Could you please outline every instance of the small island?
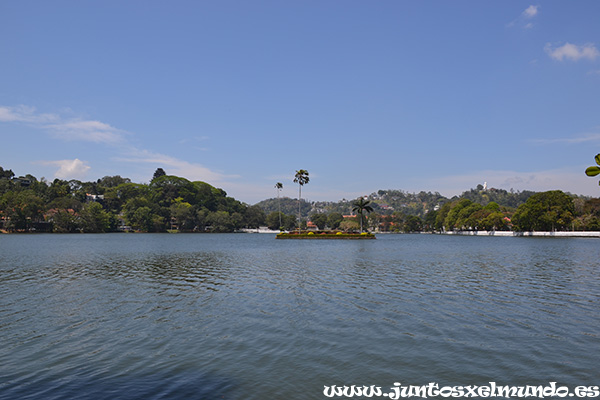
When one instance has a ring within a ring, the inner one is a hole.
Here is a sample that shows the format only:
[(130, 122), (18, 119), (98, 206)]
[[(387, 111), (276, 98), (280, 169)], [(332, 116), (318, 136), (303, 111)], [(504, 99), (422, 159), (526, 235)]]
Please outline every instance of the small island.
[(367, 232), (358, 233), (354, 232), (328, 231), (315, 232), (311, 231), (293, 231), (291, 232), (282, 232), (276, 235), (276, 239), (323, 239), (356, 239), (360, 240), (369, 239), (376, 239), (376, 236), (374, 234)]
[[(363, 232), (363, 213), (369, 213), (373, 211), (370, 201), (361, 197), (353, 203), (353, 211), (358, 213), (360, 221), (360, 232), (329, 230), (315, 231), (308, 230), (304, 231), (300, 230), (296, 231), (282, 232), (276, 235), (276, 239), (306, 239), (310, 240), (315, 239), (356, 239), (360, 240), (365, 239), (376, 239), (375, 235), (368, 232)], [(294, 182), (299, 184), (298, 209), (298, 226), (301, 226), (302, 219), (301, 212), (301, 192), (302, 186), (310, 182), (308, 170), (301, 169), (296, 171)], [(275, 187), (278, 191), (284, 186), (278, 182)], [(281, 222), (281, 211), (279, 211), (280, 219)], [(279, 194), (278, 201), (279, 203)]]

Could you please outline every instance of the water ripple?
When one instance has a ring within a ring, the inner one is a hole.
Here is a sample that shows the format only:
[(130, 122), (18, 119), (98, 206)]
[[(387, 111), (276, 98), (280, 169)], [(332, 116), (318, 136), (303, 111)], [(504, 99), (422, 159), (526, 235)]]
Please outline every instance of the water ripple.
[(599, 254), (595, 240), (537, 240), (529, 238), (471, 238), (422, 235), (386, 235), (375, 241), (276, 241), (270, 235), (10, 235), (0, 245), (0, 399), (27, 398), (137, 399), (196, 398), (260, 399), (267, 398), (311, 399), (320, 397), (325, 384), (389, 385), (400, 380), (408, 384), (476, 384), (494, 380), (509, 384), (558, 381), (562, 384), (595, 384), (600, 304)]

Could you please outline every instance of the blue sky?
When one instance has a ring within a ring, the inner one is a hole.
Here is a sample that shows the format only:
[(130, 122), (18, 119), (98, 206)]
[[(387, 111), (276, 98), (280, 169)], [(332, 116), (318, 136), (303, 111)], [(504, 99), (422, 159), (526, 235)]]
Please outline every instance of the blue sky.
[(31, 173), (37, 177), (90, 180), (116, 174), (147, 183), (158, 166), (170, 174), (211, 183), (248, 204), (276, 196), (275, 182), (284, 183), (284, 196), (297, 197), (297, 187), (292, 181), (295, 170), (308, 169), (311, 179), (301, 193), (310, 200), (350, 199), (382, 189), (399, 189), (411, 192), (436, 191), (451, 197), (486, 181), (490, 187), (520, 190), (560, 190), (598, 197), (598, 180), (583, 175), (600, 149), (600, 7), (599, 1), (323, 1), (1, 1), (0, 5), (0, 165), (20, 175)]

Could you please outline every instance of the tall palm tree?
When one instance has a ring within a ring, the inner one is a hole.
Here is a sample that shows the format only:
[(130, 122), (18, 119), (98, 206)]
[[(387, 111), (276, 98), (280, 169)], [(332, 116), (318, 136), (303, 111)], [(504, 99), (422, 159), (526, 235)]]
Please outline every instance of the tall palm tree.
[(309, 174), (307, 170), (301, 169), (296, 171), (295, 176), (293, 182), (299, 184), (299, 188), (298, 209), (298, 228), (300, 232), (301, 226), (300, 228), (301, 222), (301, 189), (303, 185), (308, 183), (309, 181)]
[(277, 191), (278, 204), (279, 212), (279, 219), (280, 225), (279, 223), (280, 230), (282, 227), (282, 218), (281, 214), (280, 197), (280, 191), (282, 190), (283, 186), (284, 185), (280, 182), (275, 183), (275, 187)]
[(353, 203), (353, 207), (352, 211), (357, 213), (360, 217), (360, 231), (362, 234), (363, 230), (363, 213), (365, 212), (369, 213), (373, 211), (373, 207), (369, 205), (371, 201), (369, 200), (365, 200), (362, 196), (355, 201)]

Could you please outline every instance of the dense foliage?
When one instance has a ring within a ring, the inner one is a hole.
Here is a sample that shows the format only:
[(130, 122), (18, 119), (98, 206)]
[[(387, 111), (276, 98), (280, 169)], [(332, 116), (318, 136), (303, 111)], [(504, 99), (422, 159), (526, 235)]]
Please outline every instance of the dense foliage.
[[(149, 184), (138, 184), (120, 176), (107, 176), (92, 182), (56, 179), (51, 182), (29, 175), (16, 177), (13, 171), (0, 168), (0, 229), (11, 232), (105, 232), (130, 230), (148, 232), (182, 231), (187, 232), (230, 232), (243, 228), (256, 228), (266, 226), (274, 230), (292, 230), (297, 228), (298, 199), (282, 198), (268, 199), (251, 206), (227, 196), (226, 192), (207, 183), (169, 175), (159, 167)], [(580, 197), (558, 191), (541, 192), (516, 192), (479, 186), (449, 200), (438, 193), (424, 192), (410, 194), (399, 190), (381, 190), (361, 199), (373, 209), (362, 222), (368, 229), (384, 232), (403, 232), (475, 230), (556, 231), (564, 230), (593, 231), (600, 230), (600, 199)], [(356, 201), (342, 200), (338, 202), (314, 202), (300, 201), (302, 217), (301, 228), (306, 228), (309, 220), (313, 228), (352, 231), (361, 229), (360, 219), (352, 212), (357, 210)]]
[[(279, 201), (281, 206), (281, 212), (284, 214), (295, 214), (297, 219), (298, 205), (298, 199), (294, 199), (286, 197), (281, 197), (278, 202), (278, 198), (272, 198), (264, 200), (256, 204), (268, 214), (272, 212), (279, 212)], [(310, 203), (303, 199), (301, 201), (301, 212), (303, 218), (307, 217), (311, 211), (313, 207)]]
[(266, 216), (260, 207), (247, 205), (227, 195), (225, 191), (200, 181), (192, 182), (184, 178), (167, 175), (160, 167), (149, 184), (138, 184), (119, 176), (107, 176), (94, 182), (68, 181), (57, 179), (51, 182), (40, 180), (30, 175), (16, 178), (13, 172), (0, 168), (0, 228), (10, 231), (85, 232), (103, 232), (132, 230), (146, 232), (163, 232), (169, 230), (192, 232), (230, 232), (242, 228), (255, 228), (264, 225)]
[[(398, 190), (381, 190), (366, 197), (373, 209), (366, 222), (369, 229), (384, 232), (412, 232), (466, 230), (544, 231), (571, 230), (585, 231), (600, 230), (600, 200), (576, 196), (558, 191), (538, 193), (530, 191), (509, 191), (476, 185), (477, 187), (463, 193), (459, 196), (449, 199), (436, 192), (410, 193)], [(360, 229), (360, 220), (356, 215), (352, 216), (355, 201), (343, 200), (336, 202), (315, 202), (303, 204), (303, 216), (310, 216), (310, 220), (320, 229), (338, 229), (349, 231)], [(296, 200), (284, 198), (281, 203), (285, 205), (286, 213), (293, 214)], [(275, 210), (277, 199), (269, 199), (257, 204), (261, 207)]]
[(484, 206), (467, 198), (463, 198), (444, 204), (436, 214), (434, 228), (438, 230), (502, 230), (525, 231), (585, 231), (600, 230), (600, 200), (577, 197), (558, 190), (530, 194), (526, 201), (517, 207), (501, 206), (493, 201)]
[(566, 230), (571, 230), (573, 220), (575, 216), (575, 206), (571, 197), (560, 191), (547, 191), (549, 192), (537, 193), (530, 197), (525, 204), (519, 206), (513, 217), (513, 223), (516, 230), (527, 231), (543, 231)]

